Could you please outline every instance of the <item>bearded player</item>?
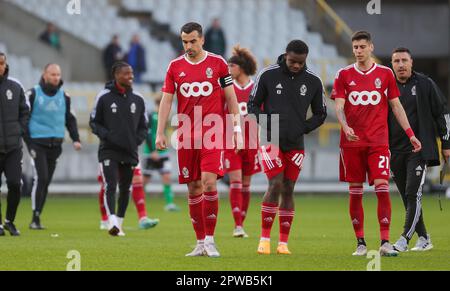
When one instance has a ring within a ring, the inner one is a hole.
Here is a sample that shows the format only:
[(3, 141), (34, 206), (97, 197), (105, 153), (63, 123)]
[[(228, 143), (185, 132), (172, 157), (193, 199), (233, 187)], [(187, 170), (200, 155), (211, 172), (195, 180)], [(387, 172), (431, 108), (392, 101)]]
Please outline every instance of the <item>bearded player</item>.
[(164, 129), (170, 113), (173, 97), (176, 93), (178, 104), (178, 111), (177, 149), (180, 184), (187, 184), (190, 217), (196, 234), (197, 244), (193, 251), (185, 256), (198, 256), (219, 257), (220, 254), (215, 244), (214, 237), (218, 212), (218, 203), (217, 180), (223, 176), (223, 160), (224, 148), (223, 127), (226, 103), (230, 112), (233, 116), (233, 138), (230, 148), (242, 149), (242, 132), (238, 105), (227, 63), (222, 57), (208, 52), (203, 49), (204, 42), (203, 29), (199, 23), (190, 22), (181, 27), (181, 39), (186, 53), (169, 64), (163, 88), (163, 97), (160, 105), (156, 144), (158, 151), (168, 148), (168, 142), (164, 133)]

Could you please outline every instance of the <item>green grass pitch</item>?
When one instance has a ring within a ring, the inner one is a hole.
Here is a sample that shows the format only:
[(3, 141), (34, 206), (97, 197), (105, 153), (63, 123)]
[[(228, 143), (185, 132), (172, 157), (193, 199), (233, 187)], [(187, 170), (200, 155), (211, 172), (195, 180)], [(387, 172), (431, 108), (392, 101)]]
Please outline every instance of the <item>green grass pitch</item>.
[[(296, 201), (296, 214), (289, 245), (293, 255), (289, 256), (276, 255), (275, 250), (278, 237), (278, 225), (276, 220), (272, 234), (272, 254), (268, 256), (257, 255), (256, 251), (260, 229), (260, 206), (261, 196), (253, 196), (245, 228), (251, 238), (245, 239), (231, 238), (233, 222), (228, 199), (221, 199), (218, 225), (216, 232), (216, 242), (223, 257), (215, 259), (203, 257), (197, 258), (187, 258), (183, 256), (191, 250), (195, 243), (194, 233), (188, 217), (186, 200), (181, 198), (176, 201), (183, 209), (178, 213), (164, 213), (162, 199), (151, 197), (146, 200), (151, 217), (158, 217), (162, 221), (156, 228), (148, 230), (138, 230), (135, 207), (131, 201), (125, 224), (126, 238), (111, 237), (104, 231), (99, 231), (99, 219), (97, 198), (63, 198), (49, 197), (42, 220), (47, 229), (43, 231), (29, 231), (28, 226), (31, 215), (29, 199), (22, 199), (16, 224), (22, 232), (22, 237), (0, 237), (0, 270), (65, 270), (70, 260), (65, 257), (70, 250), (77, 250), (81, 256), (81, 270), (262, 270), (365, 270), (370, 260), (364, 257), (351, 257), (355, 247), (354, 233), (348, 215), (348, 200), (346, 196), (297, 196)], [(435, 248), (429, 252), (423, 253), (407, 252), (396, 258), (381, 258), (381, 270), (450, 270), (450, 200), (443, 201), (444, 212), (439, 211), (437, 197), (425, 197), (423, 202), (425, 222), (431, 235)], [(379, 234), (376, 216), (376, 199), (374, 194), (364, 194), (366, 239), (369, 250), (379, 249)], [(392, 194), (393, 213), (391, 231), (391, 241), (395, 241), (401, 233), (404, 216), (404, 211), (397, 194)], [(415, 236), (410, 245), (415, 244)], [(3, 197), (3, 214), (5, 205)]]

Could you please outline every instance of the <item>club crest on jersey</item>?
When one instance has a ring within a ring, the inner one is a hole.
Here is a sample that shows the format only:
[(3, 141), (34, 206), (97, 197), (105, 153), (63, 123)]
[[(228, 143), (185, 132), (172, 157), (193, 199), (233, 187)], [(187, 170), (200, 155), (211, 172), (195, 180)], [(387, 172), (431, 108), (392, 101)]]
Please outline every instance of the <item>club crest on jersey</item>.
[(306, 85), (303, 84), (301, 87), (300, 91), (300, 95), (303, 96), (305, 96), (307, 92), (307, 88)]
[(376, 78), (375, 83), (375, 87), (378, 89), (380, 89), (382, 85), (382, 83), (380, 79), (381, 78)]
[(182, 173), (184, 178), (189, 178), (189, 170), (185, 167), (182, 169)]
[(414, 96), (416, 96), (416, 86), (414, 85), (411, 90), (411, 94)]
[(12, 91), (8, 89), (6, 92), (7, 101), (8, 100), (12, 100), (13, 99), (13, 95)]
[(136, 104), (134, 103), (132, 103), (130, 107), (131, 113), (134, 114), (136, 113)]
[(213, 71), (209, 66), (206, 70), (206, 74), (207, 78), (211, 79), (213, 76)]

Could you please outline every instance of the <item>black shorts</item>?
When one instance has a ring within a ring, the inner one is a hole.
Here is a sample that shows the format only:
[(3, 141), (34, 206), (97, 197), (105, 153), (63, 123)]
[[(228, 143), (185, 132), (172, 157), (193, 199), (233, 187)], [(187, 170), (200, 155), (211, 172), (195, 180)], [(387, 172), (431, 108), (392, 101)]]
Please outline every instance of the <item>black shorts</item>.
[(146, 157), (144, 161), (143, 174), (145, 176), (150, 176), (155, 172), (157, 172), (162, 175), (163, 174), (171, 173), (172, 168), (169, 157), (163, 157), (156, 161), (150, 158), (151, 157)]

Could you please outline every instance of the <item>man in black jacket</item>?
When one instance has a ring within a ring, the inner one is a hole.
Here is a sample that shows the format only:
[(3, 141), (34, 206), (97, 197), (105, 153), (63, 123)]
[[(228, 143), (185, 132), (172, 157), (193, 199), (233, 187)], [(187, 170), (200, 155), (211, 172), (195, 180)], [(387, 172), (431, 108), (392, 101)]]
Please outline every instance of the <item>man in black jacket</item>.
[(412, 148), (406, 135), (402, 130), (393, 116), (391, 111), (389, 115), (389, 136), (391, 156), (391, 168), (394, 180), (401, 195), (406, 211), (404, 230), (399, 240), (394, 244), (394, 248), (399, 251), (407, 251), (409, 242), (415, 232), (420, 236), (413, 251), (429, 251), (433, 246), (424, 224), (421, 203), (422, 194), (427, 168), (440, 165), (439, 151), (436, 140), (436, 132), (442, 141), (442, 153), (447, 162), (450, 157), (450, 117), (446, 99), (431, 78), (412, 70), (413, 62), (410, 51), (406, 48), (396, 48), (392, 55), (392, 64), (401, 94), (400, 100), (405, 110), (412, 129), (418, 136), (422, 143), (422, 150), (417, 153), (412, 153)]
[(103, 52), (103, 64), (104, 64), (106, 80), (110, 80), (114, 78), (111, 75), (111, 69), (115, 62), (120, 61), (123, 59), (123, 54), (121, 46), (120, 47), (119, 37), (118, 35), (114, 35), (111, 41), (108, 45)]
[(7, 59), (5, 54), (0, 52), (0, 177), (4, 172), (7, 182), (8, 189), (6, 218), (4, 228), (1, 221), (1, 203), (0, 206), (0, 236), (4, 235), (4, 229), (8, 230), (12, 236), (16, 236), (20, 235), (14, 224), (16, 213), (20, 200), (22, 165), (22, 136), (26, 130), (27, 121), (29, 117), (29, 108), (27, 104), (22, 85), (16, 80), (8, 77), (9, 68), (7, 64)]
[(34, 168), (34, 175), (32, 195), (32, 220), (28, 228), (35, 230), (40, 230), (44, 229), (40, 218), (45, 204), (49, 186), (51, 182), (56, 167), (57, 161), (62, 152), (62, 144), (64, 140), (65, 132), (65, 127), (68, 130), (75, 150), (79, 151), (81, 147), (76, 118), (71, 111), (71, 102), (70, 97), (66, 94), (62, 88), (63, 84), (61, 77), (61, 70), (58, 64), (47, 64), (44, 69), (42, 77), (38, 85), (26, 92), (26, 96), (30, 105), (30, 116), (27, 134), (25, 138), (32, 160), (32, 164)]
[[(133, 79), (133, 71), (130, 65), (124, 62), (118, 62), (113, 66), (112, 73), (114, 81), (107, 84), (105, 88), (97, 97), (96, 104), (91, 115), (90, 125), (94, 134), (99, 137), (100, 141), (98, 156), (101, 167), (102, 176), (105, 183), (106, 193), (105, 197), (106, 201), (105, 205), (109, 219), (109, 234), (113, 236), (124, 236), (122, 225), (128, 204), (134, 167), (139, 163), (138, 147), (145, 140), (147, 133), (147, 117), (144, 98), (132, 89)], [(117, 216), (115, 199), (117, 180), (119, 185), (119, 194)]]
[[(261, 72), (257, 79), (256, 84), (249, 99), (248, 108), (249, 112), (257, 115), (264, 114), (270, 116), (279, 115), (279, 129), (271, 123), (266, 127), (270, 128), (266, 136), (271, 136), (271, 132), (279, 130), (279, 147), (274, 144), (278, 141), (273, 141), (268, 145), (261, 145), (261, 151), (265, 172), (269, 180), (269, 187), (262, 204), (262, 232), (261, 239), (258, 249), (259, 254), (270, 254), (270, 231), (277, 212), (279, 213), (280, 231), (280, 239), (277, 251), (280, 254), (290, 254), (287, 245), (289, 233), (294, 215), (294, 207), (293, 190), (301, 169), (305, 154), (304, 149), (304, 135), (316, 129), (322, 124), (327, 116), (323, 85), (320, 79), (306, 67), (306, 61), (309, 47), (301, 40), (294, 40), (289, 43), (286, 49), (286, 53), (279, 57), (277, 64), (270, 66)], [(313, 116), (307, 120), (307, 111), (310, 106)], [(279, 206), (279, 198), (281, 194), (281, 202)], [(263, 105), (264, 110), (260, 110)]]

